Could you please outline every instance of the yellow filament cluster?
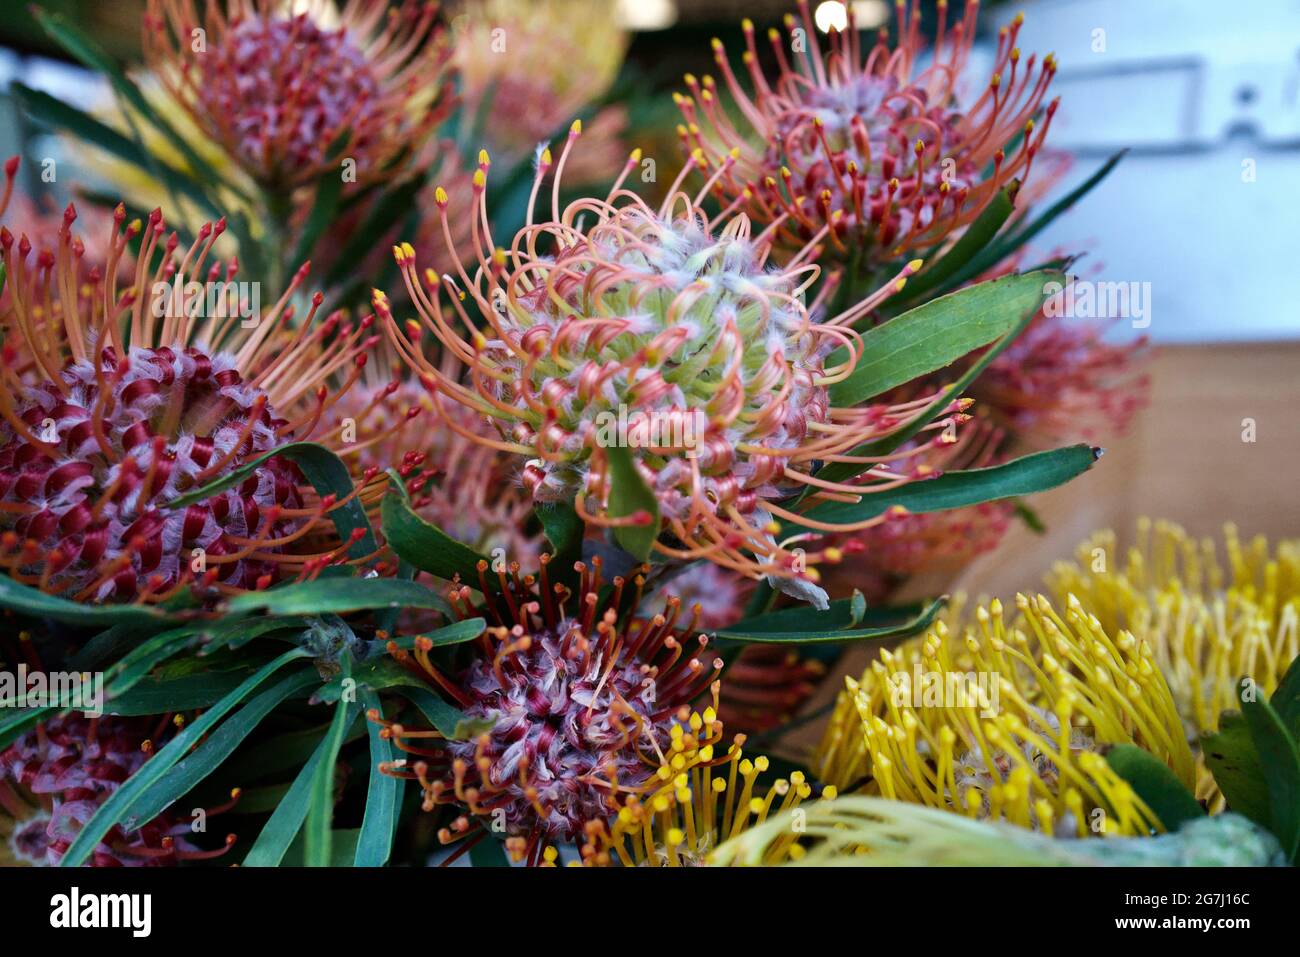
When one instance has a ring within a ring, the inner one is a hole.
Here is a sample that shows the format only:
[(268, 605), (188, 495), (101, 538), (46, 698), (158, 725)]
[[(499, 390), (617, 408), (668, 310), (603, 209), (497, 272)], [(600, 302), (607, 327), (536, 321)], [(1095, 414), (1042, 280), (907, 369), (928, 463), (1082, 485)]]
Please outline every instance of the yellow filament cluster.
[[(1194, 778), (1195, 764), (1152, 647), (1125, 630), (1111, 633), (1071, 595), (1062, 618), (1044, 596), (1017, 595), (1018, 620), (1008, 626), (999, 600), (977, 609), (974, 624), (960, 633), (942, 622), (894, 651), (884, 650), (858, 680), (847, 679), (819, 748), (815, 767), (821, 779), (837, 786), (1034, 828), (1047, 832), (1142, 834), (1161, 828), (1153, 813), (1098, 753), (1107, 745), (1133, 743), (1160, 757), (1190, 787)], [(983, 688), (953, 697), (951, 688)]]
[[(715, 761), (712, 746), (701, 750), (698, 763), (674, 775), (668, 785), (643, 799), (630, 798), (610, 823), (594, 822), (588, 826), (588, 838), (581, 855), (587, 865), (660, 866), (690, 866), (703, 864), (709, 852), (719, 844), (774, 816), (796, 808), (813, 793), (801, 771), (776, 780), (763, 792), (758, 780), (770, 765), (763, 755), (751, 760), (743, 756), (744, 735), (737, 735), (725, 756)], [(798, 833), (794, 830), (773, 842), (763, 862), (773, 864), (798, 858), (803, 850), (798, 843)], [(837, 792), (832, 786), (824, 789), (823, 797), (832, 800)]]
[[(1271, 694), (1300, 649), (1300, 540), (1283, 540), (1273, 553), (1264, 535), (1243, 543), (1233, 525), (1224, 526), (1225, 567), (1213, 538), (1196, 540), (1174, 523), (1144, 519), (1138, 521), (1135, 544), (1122, 557), (1113, 531), (1099, 532), (1078, 547), (1075, 563), (1059, 562), (1047, 578), (1056, 595), (1076, 594), (1109, 630), (1124, 628), (1151, 647), (1157, 665), (1165, 677), (1188, 737), (1217, 729), (1221, 712), (1240, 708), (1236, 690), (1241, 679), (1248, 676), (1265, 695)], [(1223, 799), (1199, 756), (1197, 796), (1221, 811)]]

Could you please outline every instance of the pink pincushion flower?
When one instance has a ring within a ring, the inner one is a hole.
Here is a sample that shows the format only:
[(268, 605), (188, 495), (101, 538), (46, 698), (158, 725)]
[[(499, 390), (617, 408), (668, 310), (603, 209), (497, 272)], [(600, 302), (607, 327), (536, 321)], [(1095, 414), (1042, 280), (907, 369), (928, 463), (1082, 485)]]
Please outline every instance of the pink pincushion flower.
[[(157, 719), (110, 717), (91, 719), (75, 714), (51, 719), (19, 738), (0, 753), (0, 812), (11, 819), (8, 851), (18, 863), (56, 866), (81, 829), (117, 788), (146, 763), (167, 723), (158, 724)], [(91, 854), (90, 866), (160, 866), (219, 856), (235, 842), (232, 834), (217, 851), (204, 851), (194, 843), (190, 824), (166, 812), (130, 832), (116, 825)], [(209, 816), (227, 809), (229, 805), (206, 812)]]
[[(421, 739), (442, 737), (436, 731), (417, 731), (384, 720), (372, 711), (370, 717), (385, 724), (385, 734), (414, 757), (386, 767), (390, 773), (420, 781), (426, 811), (449, 802), (485, 819), (482, 826), (504, 830), (518, 859), (538, 860), (546, 843), (580, 838), (588, 821), (610, 819), (630, 794), (645, 798), (670, 787), (696, 763), (713, 760), (712, 746), (722, 739), (722, 725), (715, 717), (718, 683), (714, 679), (723, 662), (702, 660), (707, 638), (693, 636), (696, 625), (693, 617), (684, 628), (679, 601), (670, 601), (667, 614), (620, 623), (617, 611), (626, 583), (642, 588), (639, 574), (633, 583), (613, 579), (613, 594), (607, 603), (597, 597), (603, 585), (598, 559), (591, 569), (576, 565), (580, 583), (576, 593), (550, 581), (547, 556), (541, 556), (539, 577), (520, 577), (517, 564), (499, 575), (500, 595), (482, 612), (471, 606), (468, 586), (452, 591), (452, 603), (465, 618), (483, 614), (504, 622), (481, 637), (472, 662), (458, 674), (448, 678), (428, 656), (433, 649), (428, 639), (416, 638), (412, 654), (390, 642), (390, 654), (452, 699), (470, 721), (485, 722), (491, 727), (468, 740), (449, 740), (436, 750), (416, 746)], [(481, 835), (465, 816), (439, 834), (444, 843)], [(692, 713), (691, 704), (712, 689), (712, 703), (703, 713)], [(499, 591), (481, 568), (483, 594), (496, 595)]]
[[(853, 324), (893, 294), (920, 263), (909, 263), (880, 290), (833, 318), (818, 322), (831, 282), (810, 305), (804, 295), (820, 274), (810, 260), (831, 227), (824, 227), (799, 254), (778, 268), (769, 261), (771, 232), (753, 236), (745, 215), (710, 217), (676, 183), (663, 205), (655, 209), (621, 186), (640, 158), (635, 152), (608, 196), (559, 207), (559, 177), (581, 127), (575, 123), (556, 168), (551, 222), (534, 224), (535, 200), (553, 164), (549, 150), (540, 155), (527, 222), (508, 252), (494, 247), (486, 217), (487, 156), (475, 176), (474, 240), (479, 264), (473, 276), (459, 263), (455, 275), (420, 274), (408, 243), (393, 250), (420, 320), (397, 324), (385, 295), (376, 291), (374, 303), (394, 346), (430, 388), (496, 424), (501, 439), (484, 439), (447, 418), (448, 427), (492, 447), (526, 458), (523, 484), (537, 502), (572, 498), (587, 522), (612, 527), (645, 523), (645, 514), (611, 516), (610, 447), (627, 447), (658, 504), (664, 534), (655, 547), (675, 559), (705, 558), (753, 577), (812, 578), (822, 553), (799, 555), (774, 537), (781, 520), (798, 518), (777, 503), (811, 485), (809, 502), (827, 494), (855, 494), (868, 486), (829, 483), (811, 476), (815, 462), (830, 461), (904, 426), (922, 407), (833, 408), (827, 389), (850, 374), (862, 351)], [(419, 340), (428, 333), (469, 372), (463, 379), (448, 375), (425, 359)], [(438, 294), (447, 291), (456, 316), (448, 316)], [(447, 224), (448, 195), (439, 192), (440, 213)], [(730, 156), (714, 175), (723, 176), (734, 161)]]
[[(921, 67), (920, 3), (899, 3), (895, 43), (884, 29), (865, 57), (856, 27), (831, 34), (829, 52), (821, 49), (806, 0), (799, 0), (801, 17), (786, 16), (787, 39), (774, 29), (768, 34), (779, 71), (771, 78), (761, 66), (752, 22), (744, 21), (746, 87), (737, 79), (721, 41), (714, 40), (715, 59), (735, 112), (724, 109), (721, 90), (714, 78), (687, 76), (688, 95), (676, 96), (687, 123), (678, 131), (688, 152), (700, 150), (713, 164), (735, 149), (740, 156), (734, 170), (716, 179), (714, 191), (729, 208), (745, 210), (759, 222), (776, 225), (778, 244), (796, 249), (829, 223), (831, 246), (840, 259), (863, 255), (868, 265), (897, 258), (909, 250), (934, 246), (975, 219), (999, 190), (1016, 177), (1025, 178), (1048, 130), (1034, 125), (1056, 66), (1050, 55), (1036, 71), (1033, 55), (1023, 64), (1016, 41), (1021, 19), (1000, 31), (992, 76), (982, 94), (966, 105), (958, 100), (958, 85), (974, 39), (978, 2), (970, 0), (960, 21), (948, 25), (946, 0), (939, 0), (937, 34), (928, 64)], [(1049, 122), (1056, 106), (1045, 108)]]

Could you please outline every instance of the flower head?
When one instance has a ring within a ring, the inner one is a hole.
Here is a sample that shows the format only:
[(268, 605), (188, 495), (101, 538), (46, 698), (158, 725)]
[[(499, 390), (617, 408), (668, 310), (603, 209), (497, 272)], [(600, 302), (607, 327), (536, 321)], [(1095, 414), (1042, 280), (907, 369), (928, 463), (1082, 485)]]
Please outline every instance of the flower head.
[(922, 67), (921, 3), (899, 2), (895, 36), (883, 29), (873, 47), (863, 51), (855, 24), (830, 36), (830, 50), (822, 51), (806, 0), (799, 0), (800, 17), (786, 16), (787, 39), (774, 29), (767, 34), (779, 71), (770, 77), (761, 65), (753, 23), (743, 22), (746, 49), (741, 58), (750, 88), (739, 81), (721, 41), (713, 40), (716, 64), (735, 111), (724, 108), (722, 87), (711, 77), (686, 77), (687, 93), (675, 97), (687, 121), (678, 132), (687, 150), (701, 150), (712, 162), (737, 149), (740, 161), (713, 188), (725, 202), (776, 228), (781, 244), (797, 247), (829, 224), (832, 245), (841, 256), (864, 255), (869, 263), (896, 258), (909, 250), (935, 245), (976, 218), (995, 195), (1017, 177), (1024, 178), (1043, 143), (1056, 103), (1049, 105), (1041, 128), (1034, 125), (1057, 64), (1049, 55), (1037, 69), (1034, 55), (1023, 61), (1016, 43), (1021, 18), (1000, 30), (992, 76), (973, 103), (958, 103), (958, 85), (974, 40), (978, 1), (969, 0), (960, 21), (948, 23), (948, 3), (940, 0), (935, 44)]
[[(5, 334), (0, 391), (0, 563), (18, 580), (81, 601), (159, 601), (190, 584), (223, 591), (264, 587), (284, 574), (309, 576), (342, 557), (353, 542), (326, 544), (329, 513), (362, 491), (371, 475), (348, 497), (318, 496), (291, 461), (265, 456), (294, 438), (329, 442), (338, 435), (319, 427), (324, 413), (358, 379), (365, 362), (370, 320), (349, 327), (337, 316), (312, 324), (322, 300), (318, 293), (295, 330), (291, 299), (308, 274), (305, 265), (272, 308), (260, 309), (258, 283), (234, 282), (234, 267), (207, 261), (225, 223), (206, 224), (183, 254), (157, 209), (143, 222), (126, 223), (122, 206), (113, 217), (106, 265), (86, 268), (83, 243), (72, 231), (77, 212), (69, 205), (54, 250), (34, 251), (30, 240), (0, 227), (0, 250), (8, 279), (0, 324)], [(119, 264), (137, 238), (141, 244), (130, 286), (118, 290)], [(237, 479), (196, 498), (189, 494), (227, 479)]]
[[(795, 517), (777, 502), (805, 490), (811, 502), (825, 495), (856, 494), (905, 481), (894, 473), (869, 475), (876, 484), (839, 485), (812, 476), (815, 463), (840, 460), (870, 465), (882, 460), (850, 456), (856, 447), (899, 430), (924, 412), (926, 399), (901, 407), (832, 407), (827, 388), (850, 373), (862, 351), (853, 324), (898, 290), (920, 263), (910, 263), (882, 289), (833, 318), (818, 322), (829, 283), (811, 304), (803, 298), (819, 272), (809, 260), (830, 227), (821, 230), (797, 257), (778, 268), (768, 261), (770, 233), (753, 237), (745, 215), (710, 218), (690, 195), (674, 190), (659, 209), (620, 187), (639, 159), (635, 152), (608, 196), (559, 206), (559, 177), (581, 127), (576, 122), (555, 168), (551, 222), (533, 224), (535, 200), (553, 164), (549, 150), (540, 154), (527, 221), (508, 251), (493, 246), (484, 202), (490, 160), (484, 153), (475, 180), (474, 239), (479, 262), (473, 276), (460, 264), (455, 275), (420, 274), (409, 243), (393, 250), (420, 320), (397, 324), (384, 294), (376, 291), (374, 304), (395, 346), (428, 386), (495, 423), (500, 440), (479, 440), (526, 458), (523, 483), (536, 501), (573, 498), (587, 522), (608, 527), (640, 525), (653, 520), (647, 511), (611, 515), (612, 448), (627, 449), (638, 474), (655, 496), (661, 520), (659, 551), (679, 559), (705, 558), (752, 576), (815, 577), (815, 564), (831, 555), (793, 551), (795, 542), (777, 542), (780, 521)], [(428, 332), (468, 369), (467, 382), (449, 376), (425, 359), (418, 339)], [(964, 404), (955, 400), (925, 441), (897, 461), (940, 441)], [(444, 288), (456, 314), (448, 316), (437, 295)], [(440, 192), (440, 212), (446, 224), (449, 198)]]
[(1161, 823), (1129, 785), (1112, 770), (1099, 752), (1106, 745), (1133, 743), (1153, 752), (1190, 786), (1194, 778), (1194, 764), (1167, 685), (1156, 663), (1153, 647), (1125, 631), (1110, 633), (1072, 596), (1061, 618), (1045, 597), (1016, 596), (1021, 620), (1008, 626), (999, 600), (977, 610), (976, 624), (959, 633), (941, 621), (929, 633), (879, 657), (857, 682), (848, 677), (817, 754), (819, 777), (843, 788), (865, 781), (866, 792), (1056, 833), (1084, 836), (1091, 832), (1145, 835)]
[[(430, 640), (416, 637), (409, 651), (394, 640), (389, 652), (421, 678), (450, 697), (468, 721), (490, 726), (465, 740), (446, 740), (433, 749), (416, 746), (423, 739), (442, 739), (438, 731), (417, 731), (387, 721), (384, 733), (415, 759), (403, 759), (385, 770), (420, 782), (426, 811), (450, 802), (479, 817), (502, 824), (516, 858), (539, 862), (548, 842), (580, 839), (588, 822), (612, 817), (631, 795), (646, 801), (665, 789), (674, 789), (692, 766), (709, 761), (723, 731), (716, 714), (720, 660), (703, 660), (708, 639), (692, 636), (696, 622), (679, 627), (680, 606), (674, 603), (668, 616), (621, 620), (619, 613), (627, 585), (637, 600), (644, 580), (615, 578), (608, 602), (598, 597), (603, 585), (599, 564), (574, 566), (580, 578), (576, 592), (550, 580), (549, 557), (542, 555), (537, 576), (520, 576), (517, 563), (491, 583), (485, 562), (479, 569), (483, 593), (494, 596), (482, 613), (497, 622), (482, 637), (468, 666), (452, 675), (430, 658)], [(464, 815), (439, 834), (444, 843), (479, 834)], [(453, 606), (468, 618), (473, 612), (468, 585), (452, 590)], [(712, 705), (696, 712), (691, 704), (711, 692)]]
[[(202, 130), (224, 146), (257, 183), (277, 189), (308, 184), (347, 158), (354, 159), (358, 182), (371, 182), (387, 174), (387, 166), (426, 140), (449, 107), (443, 83), (448, 52), (435, 23), (436, 4), (407, 0), (395, 7), (366, 0), (349, 0), (339, 9), (332, 0), (309, 0), (305, 5), (284, 0), (233, 0), (226, 9), (207, 3), (202, 16), (184, 0), (149, 0), (142, 41), (149, 66)], [(347, 145), (336, 157), (338, 143)]]
[[(1213, 539), (1196, 540), (1174, 523), (1139, 519), (1134, 545), (1122, 554), (1113, 531), (1098, 532), (1080, 545), (1076, 561), (1056, 564), (1047, 579), (1055, 592), (1077, 594), (1108, 630), (1126, 629), (1152, 650), (1153, 660), (1166, 680), (1187, 737), (1195, 741), (1199, 733), (1217, 731), (1222, 712), (1240, 709), (1239, 681), (1248, 676), (1262, 693), (1270, 696), (1300, 652), (1300, 540), (1284, 540), (1272, 550), (1263, 535), (1243, 543), (1234, 525), (1225, 526), (1226, 569)], [(1198, 748), (1197, 795), (1221, 810), (1225, 802)]]
[[(143, 766), (171, 725), (164, 719), (108, 717), (92, 719), (75, 714), (50, 719), (0, 751), (0, 825), (6, 829), (8, 852), (13, 862), (36, 865), (57, 865), (79, 831), (115, 790)], [(231, 834), (217, 851), (204, 850), (193, 843), (190, 823), (166, 812), (131, 831), (115, 825), (91, 854), (90, 866), (160, 866), (220, 856), (235, 842)], [(208, 816), (226, 810), (239, 798), (235, 790), (230, 804), (207, 811)]]

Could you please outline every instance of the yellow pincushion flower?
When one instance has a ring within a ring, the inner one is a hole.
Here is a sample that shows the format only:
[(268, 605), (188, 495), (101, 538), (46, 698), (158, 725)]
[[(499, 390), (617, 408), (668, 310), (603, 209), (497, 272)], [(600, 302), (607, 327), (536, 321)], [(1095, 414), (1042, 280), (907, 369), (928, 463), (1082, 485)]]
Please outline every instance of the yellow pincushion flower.
[[(762, 755), (751, 760), (743, 756), (744, 735), (737, 735), (725, 756), (715, 759), (712, 746), (701, 750), (699, 762), (675, 778), (671, 785), (644, 799), (630, 798), (611, 822), (594, 821), (589, 824), (582, 856), (587, 865), (660, 866), (696, 866), (705, 864), (712, 849), (773, 817), (794, 809), (813, 795), (813, 788), (799, 770), (763, 789), (759, 777), (769, 769), (769, 760)], [(770, 865), (800, 858), (803, 851), (797, 830), (790, 829), (769, 846), (762, 861)], [(825, 787), (821, 796), (829, 800), (837, 796), (835, 787)]]
[(816, 771), (831, 785), (1061, 834), (1146, 834), (1163, 828), (1154, 814), (1100, 754), (1105, 746), (1131, 742), (1157, 755), (1190, 787), (1196, 769), (1170, 694), (1151, 647), (1126, 631), (1110, 632), (1071, 595), (1062, 618), (1044, 596), (1017, 595), (1018, 619), (1008, 624), (999, 600), (977, 609), (975, 625), (959, 630), (939, 622), (926, 634), (892, 651), (884, 650), (857, 682), (847, 678), (817, 754)]
[[(1136, 542), (1121, 558), (1114, 531), (1099, 532), (1079, 546), (1076, 563), (1058, 562), (1047, 579), (1057, 595), (1077, 594), (1108, 630), (1125, 628), (1151, 648), (1189, 737), (1217, 730), (1221, 712), (1239, 709), (1237, 690), (1240, 679), (1248, 676), (1265, 695), (1271, 695), (1288, 666), (1300, 653), (1300, 540), (1284, 540), (1273, 554), (1264, 535), (1243, 544), (1232, 524), (1225, 527), (1226, 568), (1220, 563), (1218, 550), (1213, 539), (1195, 540), (1176, 524), (1145, 519), (1138, 521)], [(1197, 797), (1210, 802), (1211, 810), (1221, 810), (1224, 802), (1210, 774), (1198, 756)]]

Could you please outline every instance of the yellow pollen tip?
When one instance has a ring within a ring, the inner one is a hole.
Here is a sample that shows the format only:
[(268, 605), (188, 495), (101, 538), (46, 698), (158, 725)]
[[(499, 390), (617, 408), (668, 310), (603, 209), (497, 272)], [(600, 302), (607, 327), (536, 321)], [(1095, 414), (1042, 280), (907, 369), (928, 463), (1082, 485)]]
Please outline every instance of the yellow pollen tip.
[(581, 119), (575, 119), (571, 125), (570, 130), (570, 135), (576, 135), (582, 133), (582, 123)]

